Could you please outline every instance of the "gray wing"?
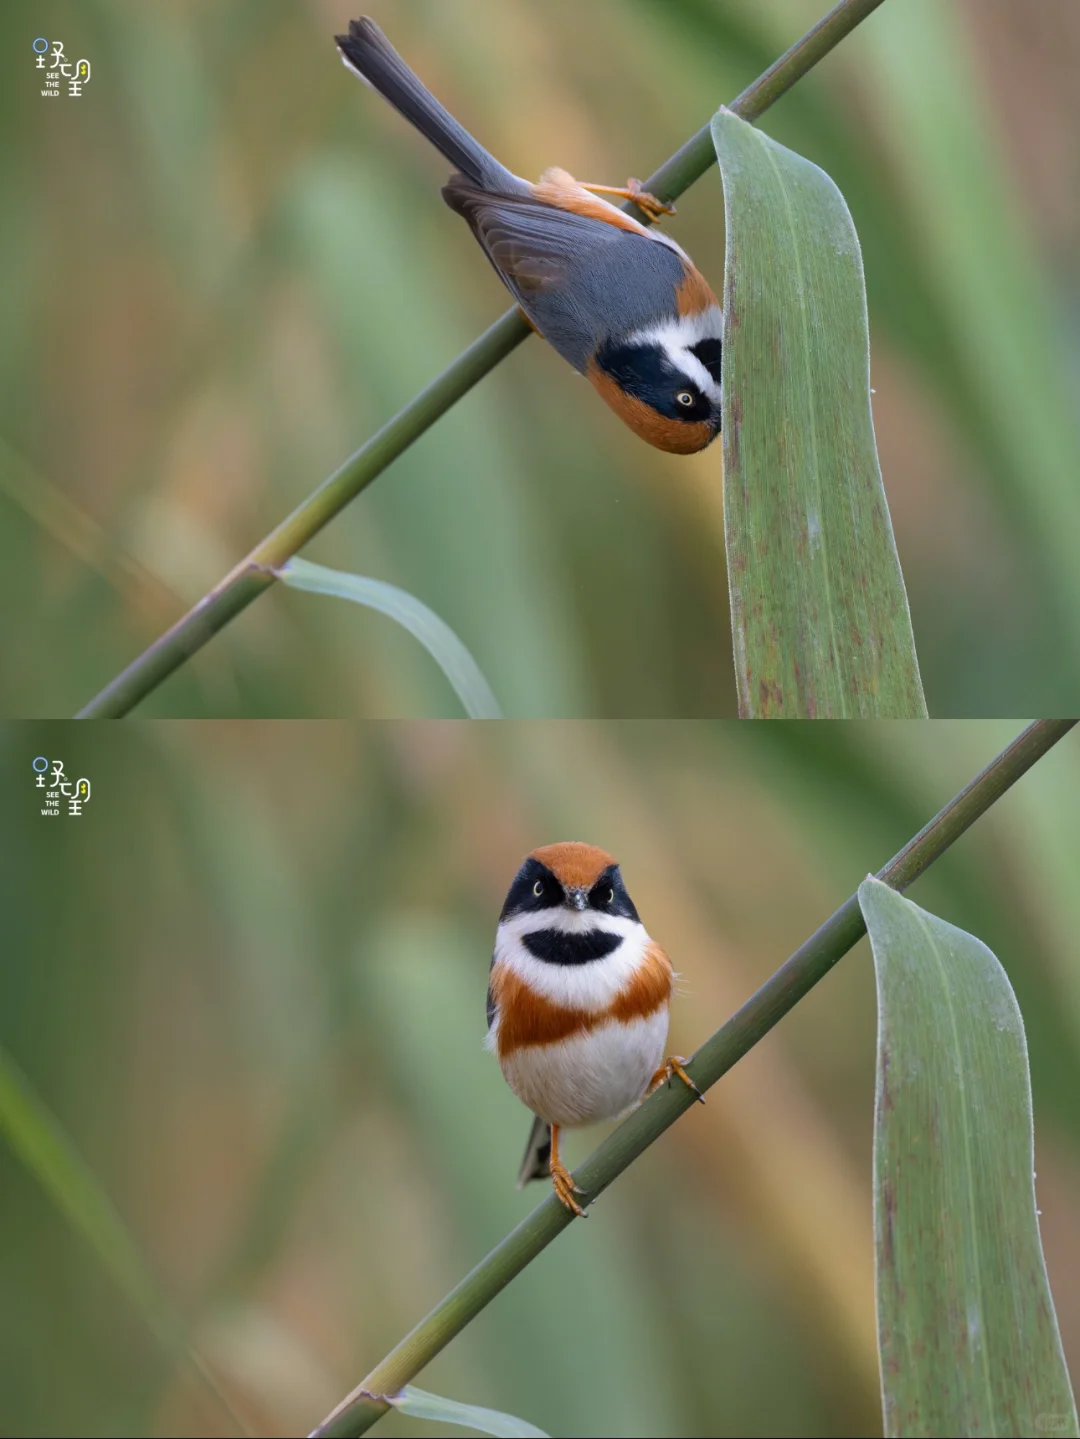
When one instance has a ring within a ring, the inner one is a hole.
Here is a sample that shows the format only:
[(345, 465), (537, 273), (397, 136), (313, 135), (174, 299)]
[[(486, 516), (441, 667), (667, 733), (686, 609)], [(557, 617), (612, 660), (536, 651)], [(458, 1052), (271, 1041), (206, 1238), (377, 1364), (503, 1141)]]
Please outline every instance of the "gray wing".
[(523, 196), (481, 190), (469, 185), (463, 176), (454, 176), (442, 192), (448, 204), (465, 218), (501, 279), (538, 330), (580, 372), (601, 339), (653, 324), (671, 311), (673, 291), (684, 277), (682, 261), (668, 246), (645, 236)]
[(560, 209), (527, 196), (518, 196), (473, 188), (457, 176), (443, 190), (448, 204), (465, 218), (497, 270), (516, 291), (550, 290), (560, 283), (584, 253), (606, 248), (619, 233), (616, 227)]

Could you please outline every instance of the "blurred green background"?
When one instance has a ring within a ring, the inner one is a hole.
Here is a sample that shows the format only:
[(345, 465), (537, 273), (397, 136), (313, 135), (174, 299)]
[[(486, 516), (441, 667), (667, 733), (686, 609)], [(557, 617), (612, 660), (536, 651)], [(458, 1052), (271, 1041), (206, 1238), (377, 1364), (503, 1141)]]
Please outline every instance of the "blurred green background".
[[(0, 727), (0, 1040), (73, 1137), (256, 1434), (305, 1433), (545, 1192), (513, 1188), (529, 1120), (482, 1046), (487, 968), (499, 906), (521, 856), (540, 842), (582, 837), (612, 850), (648, 928), (672, 955), (682, 981), (671, 1024), (673, 1048), (690, 1054), (819, 923), (1013, 737), (1016, 724), (456, 723), (219, 723), (112, 726), (9, 722)], [(872, 963), (864, 940), (783, 1023), (535, 1263), (418, 1379), (424, 1388), (520, 1414), (556, 1435), (853, 1435), (880, 1432), (872, 1283), (870, 1162), (875, 1016)], [(1049, 1272), (1073, 1377), (1080, 1375), (1080, 974), (1075, 955), (1080, 921), (1080, 740), (1070, 734), (911, 890), (913, 899), (989, 943), (1012, 978), (1026, 1022), (1033, 1076), (1039, 1204)], [(230, 1434), (228, 1415), (171, 1364), (88, 1248), (0, 1139), (0, 1429), (5, 1434)], [(93, 787), (83, 816), (43, 819), (30, 765), (42, 754)], [(577, 1164), (605, 1132), (571, 1134), (568, 1155)], [(390, 1415), (386, 1434), (439, 1433)]]
[[(331, 41), (361, 0), (180, 0), (154, 6), (125, 0), (6, 0), (0, 11), (6, 82), (0, 88), (0, 605), (0, 709), (11, 715), (69, 715), (159, 633), (505, 308), (508, 299), (467, 231), (438, 198), (447, 166), (410, 128), (342, 69)], [(846, 195), (865, 250), (879, 447), (932, 715), (1072, 714), (1080, 703), (1080, 505), (1077, 391), (1080, 206), (1080, 9), (1073, 0), (891, 0), (763, 119), (766, 130), (826, 167)], [(663, 456), (633, 438), (548, 348), (530, 339), (309, 548), (309, 558), (401, 584), (431, 605), (462, 635), (510, 716), (698, 716), (734, 712), (717, 448), (693, 458)], [(450, 107), (515, 170), (531, 176), (555, 161), (594, 181), (646, 175), (821, 15), (826, 0), (364, 0), (403, 52)], [(145, 704), (144, 713), (186, 716), (457, 715), (454, 697), (428, 657), (385, 619), (303, 594), (270, 594)], [(715, 170), (684, 197), (671, 229), (717, 286), (723, 267), (722, 194)], [(42, 34), (93, 66), (81, 98), (42, 99), (31, 45)]]

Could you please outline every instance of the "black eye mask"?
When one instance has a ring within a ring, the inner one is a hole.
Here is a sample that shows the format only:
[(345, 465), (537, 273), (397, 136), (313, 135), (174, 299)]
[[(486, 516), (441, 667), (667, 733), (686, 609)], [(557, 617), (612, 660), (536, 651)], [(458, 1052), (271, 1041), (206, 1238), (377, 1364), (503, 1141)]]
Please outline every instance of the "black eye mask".
[[(624, 393), (647, 404), (666, 418), (692, 422), (709, 421), (712, 415), (712, 405), (691, 378), (681, 372), (657, 343), (644, 344), (610, 344), (602, 346), (597, 355), (597, 363), (617, 384)], [(693, 396), (693, 405), (680, 404), (676, 397), (685, 392)]]

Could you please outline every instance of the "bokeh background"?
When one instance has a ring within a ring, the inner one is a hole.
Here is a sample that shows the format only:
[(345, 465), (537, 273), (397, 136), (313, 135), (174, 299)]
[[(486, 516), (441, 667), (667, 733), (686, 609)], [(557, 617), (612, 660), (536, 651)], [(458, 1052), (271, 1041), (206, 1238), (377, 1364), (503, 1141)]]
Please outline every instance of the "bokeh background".
[[(10, 722), (0, 728), (0, 1041), (71, 1135), (229, 1395), (257, 1434), (306, 1433), (544, 1194), (513, 1188), (529, 1120), (482, 1046), (487, 968), (500, 902), (521, 857), (538, 842), (584, 837), (613, 851), (644, 920), (681, 972), (672, 1046), (689, 1054), (851, 893), (1014, 736), (1016, 724), (458, 723), (218, 723), (114, 726)], [(872, 960), (863, 940), (788, 1018), (645, 1155), (418, 1378), (423, 1388), (519, 1414), (555, 1435), (860, 1435), (880, 1432), (874, 1322), (870, 1170), (875, 1018)], [(1080, 737), (1074, 731), (943, 857), (911, 891), (915, 901), (982, 937), (1008, 969), (1025, 1018), (1033, 1073), (1038, 1191), (1048, 1268), (1074, 1381), (1080, 1374), (1080, 976), (1075, 947), (1080, 925)], [(231, 1434), (229, 1415), (164, 1354), (139, 1313), (0, 1138), (0, 1430), (5, 1434)], [(83, 816), (43, 819), (30, 764), (43, 754), (93, 786)], [(451, 1434), (390, 1415), (379, 1427), (389, 1435)], [(604, 1135), (599, 1128), (569, 1137), (574, 1164)]]
[[(7, 1), (0, 9), (4, 80), (0, 92), (0, 570), (0, 708), (9, 715), (68, 715), (86, 701), (506, 308), (507, 298), (464, 226), (440, 202), (443, 160), (341, 68), (331, 40), (361, 0)], [(1080, 329), (1080, 8), (1071, 0), (891, 0), (762, 120), (767, 131), (825, 166), (843, 189), (865, 248), (878, 442), (932, 715), (1073, 714), (1080, 702), (1080, 504), (1077, 388)], [(462, 635), (509, 716), (702, 716), (734, 712), (718, 447), (696, 458), (666, 457), (638, 442), (551, 351), (530, 339), (309, 547), (309, 558), (405, 586), (433, 607)], [(531, 176), (553, 161), (596, 181), (647, 175), (821, 15), (826, 0), (363, 0), (431, 87), (514, 169)], [(456, 700), (428, 657), (386, 619), (306, 594), (266, 596), (143, 706), (146, 713), (180, 716), (456, 716)], [(717, 285), (723, 267), (722, 192), (715, 169), (685, 196), (670, 229)], [(42, 34), (93, 65), (81, 99), (42, 100), (30, 44)]]

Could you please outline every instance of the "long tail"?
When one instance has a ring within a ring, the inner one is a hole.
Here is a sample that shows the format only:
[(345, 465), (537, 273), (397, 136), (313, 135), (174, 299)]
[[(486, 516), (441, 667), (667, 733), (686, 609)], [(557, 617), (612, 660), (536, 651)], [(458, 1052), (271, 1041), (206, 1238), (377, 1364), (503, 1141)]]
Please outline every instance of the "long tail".
[(523, 183), (496, 160), (453, 118), (425, 87), (370, 18), (363, 17), (349, 22), (349, 34), (334, 37), (345, 64), (379, 92), (441, 152), (449, 162), (481, 188), (513, 191), (523, 189)]
[(517, 1187), (521, 1189), (532, 1180), (550, 1177), (551, 1131), (550, 1124), (535, 1116), (517, 1180)]

